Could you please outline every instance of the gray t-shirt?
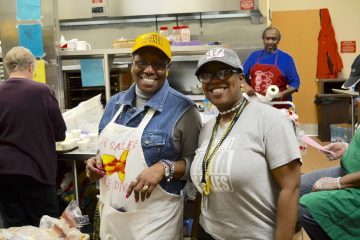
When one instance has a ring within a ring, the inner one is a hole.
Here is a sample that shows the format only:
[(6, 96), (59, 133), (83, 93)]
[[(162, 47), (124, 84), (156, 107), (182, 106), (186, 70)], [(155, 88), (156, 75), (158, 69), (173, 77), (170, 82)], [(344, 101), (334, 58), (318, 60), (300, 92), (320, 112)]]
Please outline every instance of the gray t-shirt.
[[(279, 167), (301, 157), (294, 130), (290, 122), (279, 110), (261, 103), (250, 102), (245, 108), (242, 114), (218, 150), (210, 165), (211, 191), (209, 195), (203, 198), (200, 222), (204, 229), (216, 239), (273, 239), (276, 219), (276, 205), (280, 189), (271, 174), (271, 169)], [(202, 174), (202, 163), (211, 135), (215, 120), (214, 118), (204, 126), (199, 137), (199, 146), (191, 168), (191, 174), (192, 180), (198, 190), (202, 193), (200, 185)], [(217, 144), (229, 124), (219, 128), (213, 146)]]

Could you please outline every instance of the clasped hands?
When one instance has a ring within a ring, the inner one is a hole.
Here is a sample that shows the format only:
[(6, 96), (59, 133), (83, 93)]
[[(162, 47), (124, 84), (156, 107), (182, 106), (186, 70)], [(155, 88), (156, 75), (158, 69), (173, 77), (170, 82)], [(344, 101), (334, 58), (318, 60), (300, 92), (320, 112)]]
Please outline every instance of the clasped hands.
[[(145, 169), (133, 180), (130, 183), (126, 190), (126, 198), (130, 197), (134, 191), (134, 197), (136, 202), (138, 202), (140, 198), (143, 201), (151, 196), (151, 194), (154, 189), (160, 182), (164, 176), (164, 169), (161, 163), (157, 163), (150, 167)], [(93, 181), (102, 178), (106, 174), (103, 167), (102, 162), (100, 155), (91, 158), (86, 161), (86, 174), (89, 179)]]

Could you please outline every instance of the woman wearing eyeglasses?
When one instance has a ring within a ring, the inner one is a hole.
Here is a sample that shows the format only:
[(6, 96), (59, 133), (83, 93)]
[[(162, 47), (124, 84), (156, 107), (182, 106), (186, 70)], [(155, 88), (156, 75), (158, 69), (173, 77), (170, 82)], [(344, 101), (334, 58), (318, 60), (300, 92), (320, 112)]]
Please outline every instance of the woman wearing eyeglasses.
[(299, 193), (300, 175), (300, 152), (293, 128), (287, 118), (278, 110), (267, 105), (255, 102), (248, 102), (242, 95), (240, 88), (241, 82), (244, 77), (241, 63), (235, 51), (225, 48), (215, 48), (210, 50), (199, 60), (196, 75), (201, 83), (205, 95), (218, 110), (219, 114), (216, 118), (210, 121), (202, 128), (199, 139), (199, 145), (191, 169), (191, 178), (202, 197), (200, 223), (202, 227), (199, 239), (292, 239), (295, 225)]
[(132, 51), (132, 60), (131, 72), (135, 84), (126, 91), (114, 95), (107, 104), (99, 126), (99, 154), (87, 161), (87, 176), (92, 179), (100, 179), (100, 239), (182, 239), (183, 214), (183, 199), (180, 192), (184, 187), (189, 174), (190, 165), (195, 154), (201, 122), (195, 103), (170, 87), (166, 77), (170, 67), (171, 55), (170, 45), (167, 39), (156, 33), (148, 33), (139, 36), (135, 41)]

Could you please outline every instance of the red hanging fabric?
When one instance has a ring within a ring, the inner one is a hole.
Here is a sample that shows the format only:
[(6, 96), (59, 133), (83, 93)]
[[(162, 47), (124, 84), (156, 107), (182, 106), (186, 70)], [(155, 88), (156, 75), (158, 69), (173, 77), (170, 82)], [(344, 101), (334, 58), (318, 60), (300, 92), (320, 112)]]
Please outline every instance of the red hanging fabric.
[(320, 9), (321, 27), (318, 39), (318, 45), (317, 68), (317, 72), (316, 77), (319, 79), (326, 79), (337, 78), (339, 72), (342, 70), (343, 66), (342, 60), (338, 51), (338, 47), (335, 35), (330, 16), (328, 9)]

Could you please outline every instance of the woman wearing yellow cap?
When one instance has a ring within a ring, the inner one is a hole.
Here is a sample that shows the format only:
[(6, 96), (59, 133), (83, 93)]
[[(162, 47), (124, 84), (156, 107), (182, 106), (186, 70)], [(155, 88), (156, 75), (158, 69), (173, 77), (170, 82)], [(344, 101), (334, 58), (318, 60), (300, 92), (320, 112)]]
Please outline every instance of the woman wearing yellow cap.
[(195, 104), (180, 93), (170, 87), (166, 77), (171, 63), (171, 51), (169, 42), (163, 37), (156, 33), (149, 33), (138, 36), (132, 50), (132, 60), (131, 72), (135, 84), (126, 91), (114, 95), (108, 102), (99, 126), (100, 131), (99, 140), (99, 154), (87, 161), (87, 176), (92, 179), (100, 179), (100, 208), (101, 214), (100, 235), (101, 239), (182, 239), (182, 223), (183, 201), (180, 192), (183, 188), (189, 175), (189, 171), (196, 147), (201, 124), (200, 117)]

